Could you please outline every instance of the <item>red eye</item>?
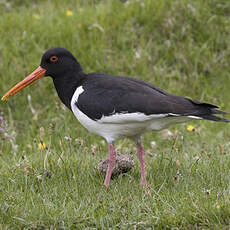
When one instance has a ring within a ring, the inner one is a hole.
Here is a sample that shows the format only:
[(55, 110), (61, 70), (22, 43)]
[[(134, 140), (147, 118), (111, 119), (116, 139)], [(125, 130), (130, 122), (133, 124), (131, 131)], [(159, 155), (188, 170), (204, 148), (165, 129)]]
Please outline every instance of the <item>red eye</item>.
[(58, 61), (58, 57), (56, 56), (51, 56), (50, 59), (51, 62), (57, 62)]

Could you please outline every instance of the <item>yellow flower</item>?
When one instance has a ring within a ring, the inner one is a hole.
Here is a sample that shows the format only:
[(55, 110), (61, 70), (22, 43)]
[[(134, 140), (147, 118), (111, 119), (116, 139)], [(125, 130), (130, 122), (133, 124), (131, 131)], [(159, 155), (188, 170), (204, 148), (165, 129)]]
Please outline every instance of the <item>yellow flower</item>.
[(33, 18), (38, 19), (40, 19), (40, 15), (38, 14), (33, 14)]
[(194, 132), (195, 131), (195, 127), (191, 125), (188, 125), (187, 127), (187, 131), (191, 131), (189, 132), (193, 131)]
[(42, 141), (41, 140), (38, 144), (38, 148), (41, 149), (41, 150), (46, 148), (46, 144)]
[(66, 16), (72, 16), (73, 14), (74, 13), (70, 10), (67, 10), (66, 12)]

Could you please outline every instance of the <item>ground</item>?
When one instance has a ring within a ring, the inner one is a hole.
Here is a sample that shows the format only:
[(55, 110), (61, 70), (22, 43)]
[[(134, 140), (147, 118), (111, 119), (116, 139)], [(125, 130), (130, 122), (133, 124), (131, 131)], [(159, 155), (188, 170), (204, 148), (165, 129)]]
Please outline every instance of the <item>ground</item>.
[[(57, 96), (51, 79), (45, 78), (40, 80), (7, 101), (0, 104), (0, 229), (160, 229), (230, 229), (230, 124), (205, 121), (195, 121), (173, 126), (168, 130), (156, 133), (152, 132), (145, 135), (143, 141), (147, 154), (147, 174), (148, 188), (142, 189), (140, 185), (140, 171), (138, 161), (135, 155), (137, 148), (131, 141), (121, 140), (116, 143), (116, 147), (121, 153), (134, 155), (135, 167), (130, 172), (113, 180), (109, 188), (103, 186), (104, 177), (97, 171), (97, 163), (107, 155), (107, 146), (104, 140), (86, 131), (77, 121), (71, 112), (63, 106)], [(1, 37), (0, 50), (0, 91), (2, 95), (16, 83), (33, 71), (40, 63), (40, 57), (46, 49), (60, 45), (70, 50), (77, 58), (86, 72), (99, 72), (136, 77), (152, 83), (168, 92), (219, 105), (222, 110), (229, 112), (230, 58), (230, 4), (228, 0), (196, 1), (180, 0), (170, 1), (160, 0), (154, 1), (148, 0), (138, 1), (86, 0), (38, 1), (2, 0), (0, 4), (0, 33)]]

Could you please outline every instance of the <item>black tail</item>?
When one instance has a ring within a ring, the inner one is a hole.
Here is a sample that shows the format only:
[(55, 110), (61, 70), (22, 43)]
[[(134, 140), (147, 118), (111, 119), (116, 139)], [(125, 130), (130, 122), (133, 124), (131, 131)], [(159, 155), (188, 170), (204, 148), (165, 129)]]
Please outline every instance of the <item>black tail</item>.
[(215, 116), (212, 114), (226, 114), (226, 112), (224, 112), (215, 108), (210, 108), (210, 112), (209, 114), (199, 115), (199, 117), (202, 117), (200, 118), (213, 121), (224, 122), (228, 122), (230, 121), (223, 118), (217, 117), (219, 116)]
[(223, 118), (218, 117), (213, 115), (200, 115), (202, 116), (198, 116), (201, 117), (203, 119), (214, 121), (223, 122), (228, 122), (230, 121)]
[(223, 118), (217, 117), (219, 116), (214, 116), (214, 114), (225, 114), (227, 113), (218, 109), (218, 106), (212, 105), (214, 104), (205, 103), (194, 100), (187, 98), (196, 108), (200, 108), (193, 114), (190, 114), (199, 117), (203, 119), (214, 121), (223, 122), (230, 122), (230, 121)]

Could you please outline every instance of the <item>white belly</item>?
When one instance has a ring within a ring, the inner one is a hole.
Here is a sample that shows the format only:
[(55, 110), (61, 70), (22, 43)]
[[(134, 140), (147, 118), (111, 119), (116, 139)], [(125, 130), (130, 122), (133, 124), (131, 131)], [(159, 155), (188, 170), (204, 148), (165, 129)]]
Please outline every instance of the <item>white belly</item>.
[(120, 124), (106, 123), (102, 123), (98, 121), (95, 121), (91, 119), (82, 112), (76, 107), (75, 106), (74, 113), (74, 114), (78, 120), (85, 128), (94, 133), (103, 137), (110, 143), (121, 137), (130, 137), (138, 135), (140, 135), (148, 130), (146, 130), (147, 125), (144, 123), (133, 123), (123, 124), (125, 123)]
[(78, 109), (76, 105), (75, 104), (75, 108), (73, 110), (74, 114), (78, 120), (85, 128), (94, 133), (103, 137), (110, 143), (122, 137), (137, 138), (147, 131), (156, 130), (160, 130), (168, 127), (170, 124), (184, 122), (190, 119), (186, 117), (173, 117), (157, 118), (153, 118), (149, 120), (124, 123), (113, 123), (103, 122), (100, 120), (96, 121), (91, 119)]

